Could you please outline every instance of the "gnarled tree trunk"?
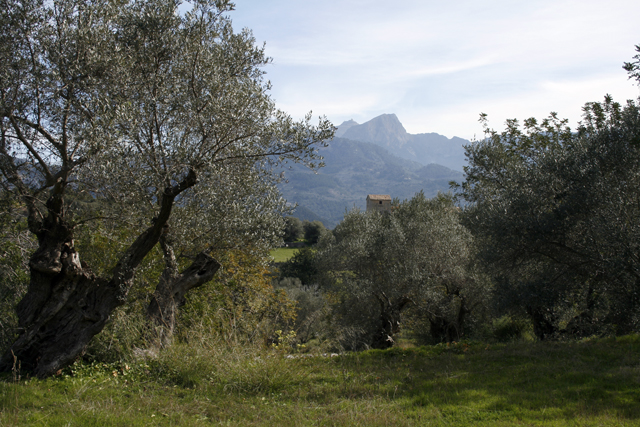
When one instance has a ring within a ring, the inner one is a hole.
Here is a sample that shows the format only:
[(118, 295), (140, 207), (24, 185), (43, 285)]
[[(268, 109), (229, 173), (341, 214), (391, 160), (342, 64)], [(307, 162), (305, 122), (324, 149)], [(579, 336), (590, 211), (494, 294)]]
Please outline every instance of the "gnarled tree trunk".
[(203, 252), (197, 255), (191, 265), (179, 274), (174, 252), (165, 235), (159, 240), (164, 253), (165, 267), (147, 310), (147, 314), (154, 329), (156, 344), (162, 346), (170, 344), (175, 327), (178, 308), (184, 304), (185, 296), (187, 292), (202, 285), (211, 280), (220, 267), (219, 263), (213, 258)]
[(62, 179), (55, 186), (46, 206), (48, 215), (38, 222), (33, 199), (28, 200), (30, 230), (38, 237), (38, 248), (30, 260), (31, 277), (27, 293), (18, 305), (19, 337), (0, 361), (0, 370), (11, 370), (15, 357), (19, 360), (22, 368), (40, 377), (51, 375), (73, 362), (81, 353), (93, 337), (102, 330), (112, 311), (124, 303), (131, 287), (136, 268), (158, 241), (170, 216), (175, 197), (196, 183), (196, 175), (193, 170), (180, 183), (166, 188), (162, 196), (160, 210), (152, 226), (148, 227), (132, 244), (118, 262), (110, 279), (96, 277), (89, 268), (83, 265), (74, 246), (72, 226), (66, 221), (63, 196), (65, 184)]
[[(553, 337), (557, 335), (558, 330), (554, 323), (554, 317), (550, 310), (538, 307), (527, 306), (527, 312), (531, 318), (534, 328), (534, 332), (537, 338), (542, 341)], [(545, 316), (545, 310), (549, 314)]]
[[(71, 231), (65, 224), (53, 221), (46, 221), (49, 232), (41, 236), (39, 248), (30, 259), (31, 276), (28, 292), (18, 305), (17, 310), (21, 334), (10, 349), (20, 362), (23, 369), (31, 371), (40, 377), (51, 374), (72, 362), (95, 334), (101, 331), (111, 312), (119, 303), (118, 290), (114, 288), (114, 283), (98, 278), (87, 268), (83, 268), (74, 247)], [(13, 361), (11, 351), (2, 360), (2, 368), (9, 369)]]
[(451, 299), (449, 302), (455, 311), (454, 313), (447, 313), (441, 308), (437, 308), (434, 313), (428, 315), (430, 330), (430, 334), (435, 341), (440, 342), (450, 342), (462, 339), (464, 335), (464, 323), (466, 315), (471, 313), (471, 309), (467, 307), (467, 301), (465, 297), (461, 295), (459, 289), (451, 293)]
[(381, 306), (380, 321), (380, 325), (372, 341), (371, 347), (377, 349), (384, 349), (392, 347), (395, 343), (394, 336), (400, 331), (401, 317), (401, 311), (411, 300), (403, 296), (393, 303), (383, 292), (381, 296), (376, 296)]

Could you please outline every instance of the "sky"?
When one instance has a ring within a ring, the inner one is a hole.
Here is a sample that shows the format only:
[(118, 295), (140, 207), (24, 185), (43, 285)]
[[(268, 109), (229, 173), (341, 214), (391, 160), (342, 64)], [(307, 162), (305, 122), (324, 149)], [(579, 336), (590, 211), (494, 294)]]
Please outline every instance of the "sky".
[(640, 0), (538, 0), (518, 1), (496, 0), (449, 1), (417, 0), (235, 0), (236, 8), (229, 15), (236, 31), (246, 27), (252, 30), (258, 44), (266, 43), (266, 52), (274, 61), (264, 69), (273, 86), (271, 94), (278, 107), (299, 119), (312, 110), (314, 116), (325, 115), (336, 125), (350, 119), (363, 123), (381, 114), (395, 113), (409, 133), (435, 133), (469, 139), (482, 137), (482, 128), (478, 121), (480, 113), (487, 113), (491, 128), (502, 130), (506, 119), (545, 118), (552, 111), (569, 120), (572, 127), (577, 125), (585, 102), (602, 101), (607, 93), (620, 102), (640, 97), (640, 88), (629, 79), (621, 66), (636, 56), (635, 45), (640, 44)]

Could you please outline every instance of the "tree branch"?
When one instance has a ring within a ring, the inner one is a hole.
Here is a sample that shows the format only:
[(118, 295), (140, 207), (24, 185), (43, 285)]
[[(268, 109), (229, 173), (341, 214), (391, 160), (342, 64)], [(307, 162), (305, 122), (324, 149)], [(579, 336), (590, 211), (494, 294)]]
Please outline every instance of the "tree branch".
[(118, 291), (118, 298), (124, 300), (129, 290), (133, 276), (137, 267), (147, 254), (158, 242), (163, 233), (165, 225), (170, 217), (175, 198), (176, 196), (197, 183), (197, 177), (195, 171), (191, 169), (183, 180), (178, 184), (174, 186), (166, 188), (162, 196), (160, 212), (154, 221), (153, 225), (143, 232), (131, 245), (117, 263), (111, 281)]
[(48, 186), (53, 185), (55, 181), (53, 174), (50, 171), (48, 166), (39, 154), (29, 142), (24, 135), (17, 122), (14, 116), (10, 115), (8, 118), (10, 120), (18, 138), (29, 151), (37, 160), (43, 169), (46, 177)]

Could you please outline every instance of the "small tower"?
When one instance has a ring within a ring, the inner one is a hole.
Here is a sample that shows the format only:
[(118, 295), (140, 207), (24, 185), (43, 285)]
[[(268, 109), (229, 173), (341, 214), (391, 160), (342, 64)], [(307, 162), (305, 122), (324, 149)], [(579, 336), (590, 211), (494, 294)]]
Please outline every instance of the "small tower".
[(369, 194), (366, 199), (366, 211), (390, 212), (391, 208), (391, 195), (377, 195)]

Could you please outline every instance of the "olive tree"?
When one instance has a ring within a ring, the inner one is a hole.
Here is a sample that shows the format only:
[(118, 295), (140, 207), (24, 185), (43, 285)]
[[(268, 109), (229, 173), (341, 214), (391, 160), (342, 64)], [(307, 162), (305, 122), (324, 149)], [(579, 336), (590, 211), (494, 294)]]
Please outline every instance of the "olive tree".
[(627, 333), (638, 328), (640, 320), (637, 314), (640, 301), (640, 265), (638, 261), (640, 182), (640, 111), (637, 104), (631, 101), (623, 107), (606, 96), (604, 103), (590, 103), (585, 106), (583, 123), (575, 132), (554, 114), (541, 122), (529, 118), (521, 128), (516, 120), (509, 120), (505, 132), (488, 131), (486, 138), (467, 147), (469, 163), (460, 193), (470, 204), (464, 215), (464, 222), (473, 233), (479, 246), (481, 263), (497, 282), (496, 296), (499, 308), (528, 315), (538, 338), (543, 339), (564, 334), (583, 336), (598, 333)]
[(459, 222), (459, 213), (450, 196), (443, 195), (427, 200), (422, 192), (411, 199), (395, 205), (389, 213), (349, 211), (332, 235), (327, 235), (320, 243), (316, 258), (322, 286), (327, 298), (334, 306), (335, 321), (352, 330), (348, 335), (352, 341), (350, 347), (363, 347), (386, 348), (392, 346), (400, 329), (403, 314), (409, 308), (426, 323), (423, 327), (428, 329), (436, 340), (454, 340), (463, 336), (466, 317), (482, 302), (481, 283), (471, 271), (472, 251), (470, 235)]
[[(317, 167), (316, 146), (333, 135), (333, 126), (322, 118), (317, 127), (310, 124), (310, 116), (299, 123), (275, 108), (262, 67), (270, 62), (247, 29), (235, 34), (227, 14), (234, 6), (227, 0), (195, 1), (191, 12), (177, 13), (179, 2), (168, 0), (95, 2), (79, 0), (3, 0), (0, 9), (0, 169), (3, 188), (25, 204), (29, 230), (37, 238), (38, 247), (29, 259), (30, 281), (26, 295), (17, 306), (20, 335), (2, 360), (2, 368), (9, 369), (15, 355), (25, 368), (43, 377), (74, 361), (92, 337), (101, 331), (113, 310), (126, 302), (138, 266), (155, 245), (161, 243), (166, 263), (150, 312), (162, 319), (173, 317), (174, 305), (190, 289), (210, 279), (219, 267), (206, 236), (227, 217), (203, 214), (233, 182), (272, 183), (271, 171), (277, 164), (291, 160)], [(97, 276), (81, 258), (74, 243), (74, 230), (94, 220), (125, 221), (136, 233), (107, 274)], [(174, 249), (177, 240), (194, 235), (201, 244), (185, 244), (186, 264), (180, 272)], [(82, 194), (103, 202), (94, 209), (87, 203), (80, 209), (71, 196)], [(251, 204), (237, 207), (236, 213), (252, 211)]]
[(216, 177), (216, 188), (206, 188), (189, 196), (189, 200), (184, 200), (176, 207), (165, 231), (159, 241), (164, 257), (165, 267), (150, 302), (147, 312), (158, 335), (158, 344), (165, 345), (171, 342), (170, 338), (176, 325), (178, 307), (184, 303), (186, 293), (208, 281), (210, 277), (202, 275), (197, 281), (187, 273), (188, 269), (180, 272), (180, 267), (199, 268), (198, 257), (211, 256), (217, 260), (224, 258), (228, 251), (241, 251), (255, 260), (261, 259), (264, 268), (269, 259), (268, 251), (280, 243), (283, 224), (283, 214), (289, 212), (286, 202), (280, 195), (274, 180), (270, 180), (268, 174), (253, 167), (239, 170), (236, 164), (233, 170)]

